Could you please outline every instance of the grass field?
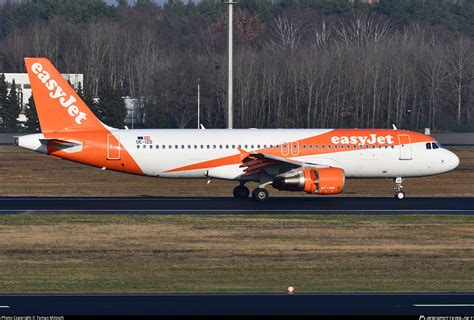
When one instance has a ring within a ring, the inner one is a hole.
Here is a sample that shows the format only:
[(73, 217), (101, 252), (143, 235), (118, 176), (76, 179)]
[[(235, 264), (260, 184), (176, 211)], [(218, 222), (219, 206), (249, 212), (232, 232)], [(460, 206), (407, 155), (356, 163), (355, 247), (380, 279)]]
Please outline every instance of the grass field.
[[(0, 195), (51, 196), (55, 195), (62, 196), (73, 195), (82, 196), (86, 195), (147, 196), (231, 196), (236, 182), (215, 180), (208, 185), (206, 180), (175, 180), (136, 176), (93, 168), (64, 160), (53, 158), (17, 147), (9, 146), (0, 146)], [(460, 166), (454, 171), (436, 176), (408, 179), (403, 183), (408, 196), (474, 196), (474, 148), (463, 148), (457, 147), (450, 149), (459, 155), (461, 161)], [(376, 195), (393, 196), (393, 181), (388, 179), (361, 179), (355, 180), (347, 179), (345, 190), (342, 195)], [(268, 189), (273, 196), (306, 196), (301, 192), (280, 192), (270, 187)]]
[[(288, 285), (295, 286), (298, 292), (347, 291), (474, 291), (474, 216), (405, 215), (391, 216), (334, 216), (328, 215), (228, 216), (72, 215), (25, 214), (0, 216), (0, 293), (112, 293), (209, 292), (283, 292)], [(234, 182), (215, 181), (207, 185), (205, 180), (166, 180), (128, 175), (93, 168), (15, 148), (2, 146), (0, 150), (0, 195), (41, 196), (90, 195), (143, 196), (230, 196)], [(461, 158), (460, 167), (453, 172), (426, 178), (408, 179), (404, 185), (409, 196), (474, 196), (474, 148), (452, 148)], [(392, 180), (348, 180), (345, 195), (392, 195)], [(288, 196), (305, 194), (271, 191), (273, 195)]]
[(0, 215), (0, 285), (2, 293), (105, 293), (214, 292), (283, 292), (288, 285), (295, 286), (298, 292), (338, 291), (474, 291), (474, 216), (310, 216), (306, 215), (270, 216), (179, 216), (115, 215)]

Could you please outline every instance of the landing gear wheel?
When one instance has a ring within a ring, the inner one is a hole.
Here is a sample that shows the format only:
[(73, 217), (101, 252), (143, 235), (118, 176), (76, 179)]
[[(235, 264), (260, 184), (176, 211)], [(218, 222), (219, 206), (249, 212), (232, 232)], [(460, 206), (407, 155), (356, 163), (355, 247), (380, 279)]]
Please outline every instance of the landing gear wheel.
[(250, 193), (249, 189), (247, 187), (243, 186), (238, 186), (234, 188), (233, 193), (234, 197), (237, 199), (244, 199), (248, 197)]
[(394, 189), (395, 191), (394, 195), (395, 199), (399, 200), (403, 200), (405, 197), (405, 193), (402, 191), (400, 190), (403, 188), (402, 184), (404, 180), (402, 177), (398, 177), (394, 179)]
[(257, 188), (252, 192), (252, 196), (256, 201), (260, 201), (261, 202), (266, 200), (269, 198), (269, 194), (267, 190), (263, 188)]
[(395, 194), (395, 198), (398, 200), (403, 200), (405, 197), (405, 193), (402, 191), (397, 192)]

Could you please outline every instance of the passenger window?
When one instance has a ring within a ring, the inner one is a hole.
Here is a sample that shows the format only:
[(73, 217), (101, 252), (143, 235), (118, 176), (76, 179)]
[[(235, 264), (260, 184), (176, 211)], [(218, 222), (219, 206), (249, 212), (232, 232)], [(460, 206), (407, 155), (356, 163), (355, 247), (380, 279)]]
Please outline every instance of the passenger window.
[(309, 149), (312, 149), (312, 145), (308, 145)]
[(331, 149), (331, 145), (328, 145), (328, 149)]
[(207, 149), (210, 149), (210, 145), (207, 145)]
[(320, 146), (316, 144), (315, 147), (315, 149), (318, 149), (319, 147)]
[(248, 147), (248, 145), (245, 145), (245, 149), (249, 148)]
[(191, 149), (191, 145), (188, 145), (188, 149)]
[(196, 145), (194, 145), (194, 149), (197, 149), (199, 147)]
[(335, 144), (334, 149), (337, 149), (339, 147), (336, 145)]
[(172, 149), (172, 145), (167, 146), (170, 148), (168, 149)]
[(216, 149), (216, 145), (213, 145), (213, 149)]
[(386, 144), (385, 149), (388, 149), (388, 146)]
[(350, 149), (351, 147), (351, 145), (347, 145), (347, 147), (345, 148)]
[(340, 148), (343, 149), (344, 149), (344, 145), (341, 145)]
[(225, 149), (229, 149), (229, 145), (224, 146), (227, 148)]
[(242, 148), (242, 145), (238, 145), (238, 148)]
[(204, 147), (204, 145), (200, 145), (200, 148), (203, 149)]
[(321, 148), (324, 149), (325, 147), (325, 145), (321, 145)]
[(232, 148), (235, 149), (235, 145), (232, 145)]
[(303, 148), (304, 149), (306, 149), (306, 145), (304, 143)]
[(165, 149), (167, 147), (164, 145), (162, 145), (162, 149)]
[(264, 146), (263, 144), (263, 148), (267, 148), (267, 147), (266, 143)]
[(153, 145), (148, 146), (151, 148), (149, 149), (153, 149)]
[(257, 149), (260, 149), (260, 145), (257, 145)]
[(394, 149), (394, 146), (392, 144), (391, 148)]
[(181, 145), (181, 148), (184, 149), (185, 149), (185, 145)]
[(140, 145), (137, 145), (137, 149), (140, 149)]

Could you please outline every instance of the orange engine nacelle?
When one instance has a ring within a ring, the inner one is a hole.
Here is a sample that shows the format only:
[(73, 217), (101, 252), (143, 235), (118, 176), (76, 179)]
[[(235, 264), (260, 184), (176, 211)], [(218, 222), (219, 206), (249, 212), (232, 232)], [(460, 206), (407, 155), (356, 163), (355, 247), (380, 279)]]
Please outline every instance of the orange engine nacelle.
[(294, 191), (304, 191), (311, 194), (337, 194), (342, 192), (344, 187), (345, 181), (344, 171), (340, 168), (331, 168), (311, 169), (307, 168), (293, 176), (283, 177), (276, 177), (272, 186), (279, 190)]

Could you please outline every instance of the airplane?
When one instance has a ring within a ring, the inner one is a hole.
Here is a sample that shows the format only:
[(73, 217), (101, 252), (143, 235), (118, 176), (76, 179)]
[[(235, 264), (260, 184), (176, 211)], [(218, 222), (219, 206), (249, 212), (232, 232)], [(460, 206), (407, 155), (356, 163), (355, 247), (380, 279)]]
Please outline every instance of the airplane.
[(444, 148), (432, 137), (412, 131), (394, 129), (131, 129), (118, 129), (110, 127), (98, 119), (47, 58), (24, 58), (32, 89), (41, 129), (41, 133), (16, 137), (16, 144), (21, 147), (56, 157), (104, 169), (132, 174), (164, 178), (189, 179), (219, 179), (232, 180), (238, 183), (233, 192), (234, 198), (243, 199), (249, 197), (250, 191), (245, 185), (249, 181), (258, 182), (258, 187), (253, 190), (252, 197), (259, 202), (270, 198), (266, 187), (271, 186), (277, 190), (303, 192), (310, 194), (331, 195), (343, 192), (346, 178), (389, 178), (394, 180), (394, 197), (399, 200), (406, 198), (402, 184), (405, 178), (435, 175), (455, 169), (459, 163), (459, 158), (452, 152)]

